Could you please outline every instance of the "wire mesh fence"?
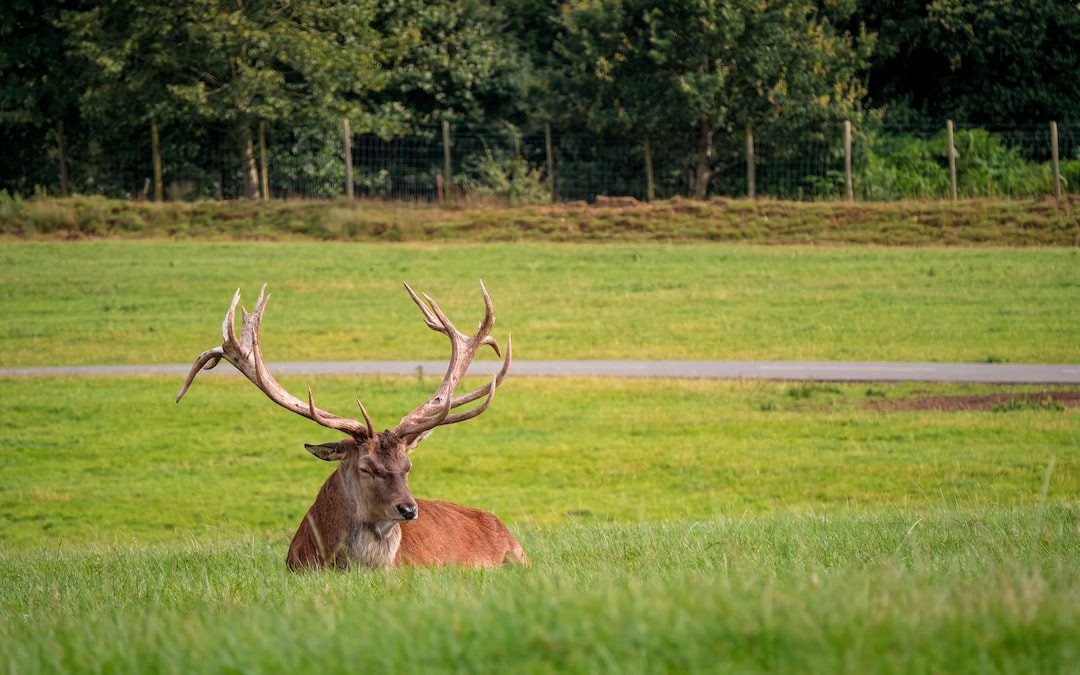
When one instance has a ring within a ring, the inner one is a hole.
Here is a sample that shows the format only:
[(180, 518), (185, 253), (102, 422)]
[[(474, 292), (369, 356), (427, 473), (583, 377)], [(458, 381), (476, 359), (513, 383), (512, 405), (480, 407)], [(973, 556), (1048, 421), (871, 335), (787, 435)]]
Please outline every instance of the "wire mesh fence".
[[(596, 200), (600, 196), (649, 197), (648, 163), (651, 159), (653, 195), (660, 199), (691, 195), (694, 191), (698, 158), (695, 135), (651, 143), (648, 153), (642, 138), (554, 128), (521, 129), (507, 125), (477, 127), (423, 128), (408, 136), (388, 139), (372, 134), (353, 134), (351, 148), (353, 194), (364, 198), (425, 202), (494, 202), (518, 204)], [(746, 197), (752, 178), (756, 197), (801, 200), (845, 199), (849, 180), (856, 200), (947, 199), (952, 193), (948, 137), (945, 126), (895, 125), (880, 122), (853, 125), (849, 175), (841, 124), (776, 133), (756, 132), (753, 138), (754, 162), (748, 166), (746, 140), (738, 133), (718, 134), (711, 149), (709, 196)], [(160, 133), (162, 197), (172, 200), (232, 199), (244, 196), (246, 179), (266, 165), (266, 181), (271, 198), (331, 198), (346, 193), (345, 149), (341, 130), (267, 126), (264, 152), (257, 141), (244, 153), (246, 141), (223, 129), (162, 129)], [(1080, 194), (1080, 127), (1058, 127), (1058, 175), (1053, 170), (1049, 124), (1004, 126), (956, 127), (953, 141), (958, 197), (1030, 198), (1055, 194), (1055, 179), (1063, 193)], [(132, 134), (113, 129), (96, 129), (73, 134), (64, 145), (9, 158), (0, 188), (19, 194), (72, 192), (126, 199), (152, 199), (156, 194), (151, 134)]]

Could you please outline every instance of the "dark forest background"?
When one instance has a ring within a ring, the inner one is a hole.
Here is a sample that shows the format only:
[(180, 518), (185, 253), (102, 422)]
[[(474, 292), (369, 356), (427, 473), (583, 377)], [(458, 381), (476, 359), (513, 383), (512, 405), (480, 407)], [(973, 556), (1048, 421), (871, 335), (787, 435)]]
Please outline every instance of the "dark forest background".
[[(320, 0), (60, 1), (6, 0), (0, 13), (0, 188), (16, 194), (84, 192), (134, 198), (148, 195), (154, 145), (160, 150), (169, 197), (327, 196), (341, 192), (342, 123), (347, 119), (356, 150), (354, 182), (362, 195), (430, 197), (442, 163), (442, 124), (453, 130), (455, 187), (480, 193), (487, 190), (523, 201), (591, 197), (601, 193), (643, 194), (646, 164), (656, 196), (738, 194), (747, 188), (743, 168), (748, 136), (755, 140), (762, 183), (770, 194), (799, 197), (836, 195), (841, 123), (854, 124), (862, 197), (941, 196), (948, 187), (939, 140), (947, 118), (960, 127), (959, 154), (985, 165), (986, 192), (1044, 190), (1047, 122), (1072, 131), (1080, 122), (1080, 5), (1074, 0), (763, 0), (649, 2), (642, 0), (424, 2), (420, 0), (329, 2)], [(558, 185), (547, 173), (544, 155), (549, 139), (559, 160)], [(273, 180), (260, 184), (261, 140)], [(1064, 160), (1080, 162), (1066, 142)]]

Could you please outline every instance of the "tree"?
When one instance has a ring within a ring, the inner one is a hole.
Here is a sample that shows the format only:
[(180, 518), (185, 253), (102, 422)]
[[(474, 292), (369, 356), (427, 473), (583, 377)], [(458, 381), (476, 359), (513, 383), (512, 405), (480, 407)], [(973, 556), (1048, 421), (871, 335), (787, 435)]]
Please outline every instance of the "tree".
[(375, 99), (389, 119), (396, 110), (400, 130), (428, 126), (437, 121), (467, 121), (477, 125), (489, 120), (520, 122), (526, 107), (522, 90), (530, 68), (512, 35), (504, 30), (505, 17), (498, 8), (481, 0), (463, 0), (445, 3), (433, 3), (422, 0), (401, 0), (380, 5), (375, 22), (376, 28), (384, 38), (384, 66), (387, 71), (387, 84)]
[(303, 0), (281, 3), (270, 0), (195, 0), (181, 4), (153, 0), (146, 2), (113, 1), (70, 16), (66, 22), (79, 53), (103, 74), (100, 80), (84, 94), (84, 107), (93, 114), (110, 115), (123, 110), (127, 118), (145, 125), (164, 119), (196, 119), (228, 129), (237, 149), (244, 197), (256, 199), (260, 194), (252, 131), (259, 120), (329, 125), (333, 129), (345, 115), (361, 130), (372, 123), (366, 97), (384, 84), (380, 36), (371, 28), (374, 2), (326, 2)]
[[(62, 0), (44, 3), (27, 0), (11, 0), (0, 13), (0, 146), (5, 150), (0, 155), (0, 186), (14, 189), (53, 184), (58, 178), (61, 194), (70, 190), (66, 148), (70, 136), (78, 121), (78, 96), (85, 73), (71, 66), (61, 18), (64, 13), (83, 9), (84, 3), (77, 0)], [(55, 167), (43, 160), (47, 148), (56, 161)], [(29, 180), (30, 186), (18, 182)], [(58, 172), (50, 175), (45, 170)]]
[(660, 124), (671, 124), (694, 132), (694, 197), (705, 198), (712, 174), (714, 144), (719, 130), (730, 134), (747, 126), (811, 118), (818, 120), (850, 113), (856, 108), (862, 92), (857, 77), (872, 38), (837, 32), (826, 17), (819, 16), (809, 0), (660, 3), (649, 0), (592, 0), (571, 6), (564, 15), (566, 35), (559, 47), (568, 81), (581, 82), (589, 113), (608, 122), (620, 122), (647, 138)]
[(577, 6), (563, 14), (563, 32), (553, 48), (562, 61), (562, 68), (554, 68), (551, 76), (564, 111), (572, 111), (594, 130), (623, 132), (643, 143), (647, 181), (646, 199), (654, 199), (653, 142), (659, 131), (667, 126), (671, 118), (671, 91), (677, 87), (678, 70), (670, 68), (664, 51), (658, 48), (658, 17), (663, 10), (645, 3), (634, 6), (616, 2), (595, 2)]
[(1067, 0), (861, 0), (849, 20), (849, 26), (863, 25), (879, 34), (870, 69), (869, 90), (872, 104), (891, 108), (895, 118), (911, 114), (930, 117), (936, 122), (948, 117), (974, 123), (1019, 123), (1074, 119), (1080, 104), (1080, 83), (1074, 75), (1080, 68), (1080, 4)]

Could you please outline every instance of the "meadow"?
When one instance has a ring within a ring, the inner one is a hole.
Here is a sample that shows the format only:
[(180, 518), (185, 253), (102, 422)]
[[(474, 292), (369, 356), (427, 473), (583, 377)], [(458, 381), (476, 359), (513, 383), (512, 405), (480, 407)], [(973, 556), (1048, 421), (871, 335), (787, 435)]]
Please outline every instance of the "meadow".
[[(828, 512), (930, 505), (1030, 505), (1038, 499), (1044, 468), (1056, 462), (1047, 490), (1056, 498), (1073, 499), (1080, 493), (1080, 410), (1053, 404), (968, 412), (882, 411), (879, 404), (935, 395), (969, 395), (992, 390), (982, 385), (832, 385), (702, 381), (509, 378), (504, 384), (491, 409), (475, 421), (439, 429), (417, 452), (410, 484), (418, 495), (476, 504), (512, 521), (542, 524), (633, 522), (695, 522), (716, 516), (825, 508)], [(333, 440), (337, 435), (274, 406), (245, 379), (198, 379), (181, 404), (173, 403), (177, 378), (142, 378), (37, 378), (0, 380), (0, 398), (8, 403), (0, 414), (0, 468), (5, 478), (0, 494), (0, 532), (7, 547), (162, 541), (253, 531), (277, 540), (292, 532), (331, 468), (305, 452), (302, 444)], [(281, 378), (294, 393), (311, 383), (322, 407), (348, 415), (360, 395), (379, 428), (388, 427), (435, 390), (435, 376), (423, 380), (394, 378)]]
[(969, 511), (925, 509), (841, 516), (820, 514), (715, 518), (695, 524), (632, 524), (521, 529), (520, 536), (535, 558), (532, 567), (483, 571), (452, 569), (292, 575), (282, 569), (280, 545), (243, 537), (226, 544), (183, 543), (145, 548), (122, 545), (90, 550), (62, 549), (0, 558), (0, 599), (6, 615), (0, 625), (0, 661), (9, 672), (212, 673), (261, 672), (514, 672), (547, 673), (696, 672), (885, 673), (1075, 673), (1080, 627), (1080, 549), (1077, 534), (1080, 511), (1074, 506), (1049, 505), (1019, 509), (981, 508)]
[[(532, 556), (529, 569), (288, 574), (282, 561), (288, 538), (331, 467), (304, 453), (301, 443), (325, 440), (328, 432), (273, 406), (244, 381), (214, 378), (198, 381), (180, 406), (170, 401), (177, 383), (171, 378), (22, 378), (0, 380), (3, 487), (0, 493), (0, 660), (9, 671), (208, 672), (294, 671), (316, 662), (326, 672), (477, 671), (578, 672), (683, 671), (756, 672), (1065, 671), (1076, 655), (1075, 633), (1080, 626), (1080, 410), (1050, 404), (970, 412), (884, 411), (876, 404), (932, 396), (971, 396), (993, 389), (968, 385), (818, 385), (802, 383), (509, 379), (491, 410), (473, 422), (441, 429), (414, 454), (413, 491), (493, 509), (512, 526)], [(330, 408), (359, 392), (378, 421), (395, 419), (435, 386), (435, 379), (322, 377), (311, 382)]]
[[(414, 453), (413, 492), (494, 510), (518, 534), (533, 563), (527, 568), (286, 573), (283, 560), (289, 538), (331, 467), (305, 453), (302, 443), (332, 440), (333, 434), (278, 408), (240, 378), (200, 378), (178, 406), (176, 378), (0, 378), (0, 667), (9, 672), (443, 672), (1069, 672), (1080, 651), (1080, 410), (1048, 398), (1076, 388), (529, 378), (511, 373), (489, 410), (476, 420), (439, 430)], [(1076, 362), (1078, 259), (1076, 249), (907, 249), (673, 245), (270, 243), (129, 241), (5, 242), (0, 253), (0, 366), (187, 361), (219, 340), (219, 322), (235, 286), (242, 285), (249, 305), (262, 280), (275, 292), (263, 331), (268, 360), (446, 358), (444, 339), (428, 330), (398, 284), (404, 278), (431, 292), (463, 328), (481, 313), (476, 278), (482, 275), (496, 298), (496, 336), (513, 331), (516, 358), (772, 358)], [(379, 427), (389, 426), (428, 395), (438, 380), (427, 377), (282, 377), (291, 392), (312, 385), (321, 406), (346, 415), (359, 394)], [(968, 411), (919, 410), (909, 402), (1004, 393), (1035, 397)]]
[(446, 359), (445, 341), (426, 329), (401, 286), (402, 280), (430, 293), (459, 325), (467, 326), (483, 312), (477, 282), (482, 276), (494, 296), (498, 334), (513, 331), (517, 359), (580, 358), (1076, 362), (1080, 320), (1080, 249), (947, 249), (854, 247), (844, 248), (650, 244), (572, 245), (543, 243), (484, 244), (246, 243), (93, 241), (89, 242), (7, 242), (0, 251), (0, 366), (187, 362), (220, 339), (219, 324), (235, 289), (241, 287), (250, 308), (262, 282), (268, 282), (273, 296), (262, 333), (268, 360)]

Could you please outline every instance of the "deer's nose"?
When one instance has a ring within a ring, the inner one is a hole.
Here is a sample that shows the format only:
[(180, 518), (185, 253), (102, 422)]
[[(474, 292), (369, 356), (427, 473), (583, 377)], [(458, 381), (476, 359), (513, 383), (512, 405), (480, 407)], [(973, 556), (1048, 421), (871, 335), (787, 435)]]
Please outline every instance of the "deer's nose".
[(418, 513), (418, 508), (416, 504), (399, 504), (397, 507), (398, 512), (405, 521), (416, 519)]

